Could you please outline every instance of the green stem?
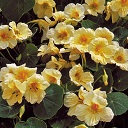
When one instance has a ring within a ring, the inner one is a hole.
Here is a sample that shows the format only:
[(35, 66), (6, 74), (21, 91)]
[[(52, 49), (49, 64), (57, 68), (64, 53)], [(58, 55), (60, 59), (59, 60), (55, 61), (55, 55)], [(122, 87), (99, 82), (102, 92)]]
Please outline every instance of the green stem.
[(0, 53), (3, 58), (6, 58), (1, 52)]
[(15, 62), (17, 61), (13, 58), (8, 49), (6, 49), (11, 59)]
[(96, 63), (96, 71), (98, 71), (98, 67), (99, 63)]

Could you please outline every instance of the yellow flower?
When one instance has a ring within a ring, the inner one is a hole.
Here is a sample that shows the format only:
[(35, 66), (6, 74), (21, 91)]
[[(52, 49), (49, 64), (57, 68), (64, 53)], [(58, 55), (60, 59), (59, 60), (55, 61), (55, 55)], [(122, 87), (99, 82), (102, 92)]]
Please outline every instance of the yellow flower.
[(13, 72), (15, 76), (15, 78), (21, 82), (22, 82), (26, 81), (29, 77), (36, 73), (37, 68), (31, 68), (25, 67), (25, 64), (18, 66), (15, 68), (14, 68)]
[(123, 70), (124, 70), (128, 71), (128, 49), (124, 49), (123, 47), (119, 47), (119, 48), (116, 52), (112, 59), (111, 58), (111, 63), (114, 63), (118, 66)]
[(87, 13), (95, 16), (98, 16), (98, 13), (102, 14), (105, 8), (104, 3), (105, 5), (105, 0), (85, 0), (85, 3), (87, 4), (83, 4), (84, 8), (85, 8), (85, 12), (89, 12)]
[(22, 84), (26, 85), (25, 99), (32, 104), (37, 103), (35, 102), (40, 103), (42, 101), (45, 96), (45, 94), (46, 94), (44, 90), (49, 86), (49, 83), (46, 81), (44, 79), (41, 75), (37, 74), (35, 74), (33, 75), (27, 79), (27, 81)]
[(54, 8), (56, 4), (55, 4), (54, 0), (36, 0), (35, 3), (34, 7), (33, 8), (34, 13), (36, 14), (38, 18), (43, 18), (45, 16), (52, 17), (53, 11), (53, 6)]
[(9, 105), (11, 106), (15, 104), (17, 102), (20, 104), (22, 102), (22, 98), (25, 92), (26, 88), (20, 81), (13, 79), (11, 81), (10, 79), (7, 83), (6, 81), (6, 88), (4, 88), (2, 96), (2, 98), (6, 100)]
[(110, 9), (111, 5), (111, 2), (107, 2), (107, 4), (105, 10), (106, 16), (105, 20), (107, 21), (111, 18), (109, 17), (112, 17), (112, 23), (114, 23), (118, 20), (119, 16), (117, 12), (112, 11), (111, 7)]
[(19, 42), (20, 41), (24, 40), (32, 36), (32, 31), (29, 29), (27, 24), (23, 23), (19, 23), (16, 25), (17, 24), (13, 21), (9, 23), (10, 27), (13, 29), (16, 36), (16, 38)]
[(79, 64), (74, 66), (72, 67), (74, 68), (70, 69), (69, 74), (71, 81), (73, 82), (78, 86), (82, 85), (83, 86), (89, 91), (91, 91), (93, 88), (91, 84), (94, 80), (93, 75), (89, 72), (84, 72), (82, 66)]
[(128, 12), (128, 0), (114, 0), (112, 1), (111, 2), (111, 7), (110, 5), (111, 10), (117, 13), (119, 13), (117, 14), (121, 17), (123, 17), (127, 16)]
[(90, 42), (88, 49), (89, 47), (89, 52), (91, 55), (92, 60), (93, 60), (97, 63), (102, 63), (100, 64), (106, 65), (109, 61), (112, 56), (114, 56), (114, 55), (116, 51), (116, 47), (113, 45), (109, 45), (107, 39), (105, 38), (98, 37), (100, 38), (94, 38), (96, 39), (92, 40), (91, 44)]
[(66, 7), (65, 5), (64, 12), (69, 18), (70, 19), (77, 21), (81, 21), (85, 16), (84, 15), (84, 11), (85, 11), (83, 6), (82, 5), (77, 3), (76, 5), (73, 3), (68, 4)]
[(70, 37), (73, 36), (74, 31), (74, 27), (71, 25), (67, 25), (63, 22), (59, 23), (58, 23), (55, 28), (51, 28), (48, 32), (47, 34), (47, 38), (53, 38), (54, 39), (54, 43), (57, 44), (69, 44)]
[(46, 64), (46, 68), (53, 68), (58, 70), (62, 70), (63, 68), (67, 68), (71, 67), (71, 64), (66, 61), (63, 59), (59, 58), (58, 60), (53, 56), (52, 55), (51, 59), (52, 60), (47, 63)]
[(95, 30), (95, 34), (96, 38), (99, 37), (106, 38), (107, 39), (109, 44), (111, 44), (112, 40), (114, 39), (114, 35), (110, 30), (105, 27), (103, 28), (100, 27)]
[(9, 71), (7, 67), (2, 67), (0, 70), (0, 80), (1, 82), (5, 80), (4, 76), (8, 73), (9, 73)]
[(83, 124), (80, 124), (80, 125), (73, 127), (76, 128), (89, 128)]
[(91, 29), (90, 28), (86, 29), (83, 27), (81, 28), (80, 28), (74, 32), (74, 36), (71, 41), (70, 46), (70, 47), (75, 48), (76, 48), (82, 53), (88, 52), (88, 47), (89, 43), (93, 40), (91, 39), (94, 39), (94, 31)]
[(98, 124), (100, 122), (98, 121), (110, 122), (114, 116), (114, 114), (112, 110), (110, 109), (112, 108), (106, 107), (108, 103), (107, 104), (107, 100), (102, 97), (95, 94), (95, 92), (91, 91), (90, 93), (89, 91), (87, 95), (86, 93), (86, 96), (83, 102), (83, 104), (81, 104), (77, 105), (76, 110), (76, 114), (77, 118), (81, 121), (85, 121), (85, 123), (89, 126), (93, 126)]
[(62, 76), (60, 71), (55, 69), (47, 69), (45, 68), (41, 73), (45, 80), (50, 84), (52, 84), (52, 83), (60, 85), (60, 81), (61, 77)]
[(54, 39), (49, 39), (49, 44), (47, 45), (41, 45), (39, 49), (38, 50), (39, 54), (38, 52), (37, 56), (42, 56), (42, 57), (47, 54), (52, 55), (58, 54), (59, 53), (59, 49), (54, 45), (53, 40)]
[(14, 48), (17, 44), (17, 42), (15, 34), (13, 30), (7, 25), (1, 25), (0, 28), (0, 49), (6, 49), (7, 47)]

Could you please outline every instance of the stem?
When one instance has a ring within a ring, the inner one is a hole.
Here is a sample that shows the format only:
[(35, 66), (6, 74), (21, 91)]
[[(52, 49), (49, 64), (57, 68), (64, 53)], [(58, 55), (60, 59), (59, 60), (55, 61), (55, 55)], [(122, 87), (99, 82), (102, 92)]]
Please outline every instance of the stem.
[(6, 58), (1, 52), (0, 53), (3, 58)]
[(15, 62), (17, 61), (13, 58), (8, 49), (6, 49), (11, 59)]
[(98, 71), (98, 67), (99, 63), (96, 63), (96, 71)]
[(85, 68), (86, 66), (86, 59), (85, 54), (83, 54), (81, 55), (82, 61), (82, 67)]

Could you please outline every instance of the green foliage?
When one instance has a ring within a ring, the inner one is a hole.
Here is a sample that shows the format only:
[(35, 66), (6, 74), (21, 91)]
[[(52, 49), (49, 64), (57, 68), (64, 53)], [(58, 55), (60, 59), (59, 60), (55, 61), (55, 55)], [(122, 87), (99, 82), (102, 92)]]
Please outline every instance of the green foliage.
[(3, 15), (9, 20), (18, 21), (24, 13), (25, 13), (29, 10), (34, 6), (34, 0), (0, 0), (0, 7), (2, 10)]
[(63, 90), (60, 86), (55, 84), (51, 84), (46, 90), (46, 95), (42, 102), (39, 104), (35, 104), (33, 108), (34, 113), (37, 117), (42, 119), (44, 120), (49, 119), (54, 116), (61, 107), (62, 107), (63, 103)]
[(123, 114), (124, 113), (128, 110), (128, 96), (123, 93), (119, 92), (113, 92), (109, 94), (108, 95), (107, 99), (108, 101), (108, 105), (113, 111), (116, 116), (119, 115)]
[(34, 117), (30, 117), (26, 122), (22, 121), (18, 122), (15, 126), (15, 128), (47, 128), (46, 123), (44, 121)]

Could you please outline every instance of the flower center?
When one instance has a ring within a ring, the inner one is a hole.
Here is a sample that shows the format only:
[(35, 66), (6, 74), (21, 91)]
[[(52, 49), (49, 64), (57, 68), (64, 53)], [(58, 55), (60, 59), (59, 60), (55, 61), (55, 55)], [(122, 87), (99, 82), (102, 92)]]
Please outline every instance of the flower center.
[(91, 105), (91, 109), (93, 112), (97, 112), (99, 109), (99, 105), (94, 103)]
[(9, 36), (7, 33), (3, 33), (0, 35), (3, 40), (8, 40)]
[(20, 71), (17, 76), (17, 78), (20, 82), (24, 82), (28, 77), (28, 72), (24, 70), (22, 71)]
[(98, 45), (98, 47), (97, 45), (95, 49), (96, 53), (102, 53), (102, 46)]
[(73, 11), (72, 14), (72, 18), (78, 19), (79, 17), (79, 13), (77, 11)]
[(127, 6), (128, 4), (128, 0), (121, 0), (122, 5)]
[(62, 31), (58, 34), (58, 38), (61, 40), (66, 39), (68, 34), (67, 33), (66, 31)]
[(36, 92), (38, 89), (37, 85), (39, 84), (36, 83), (31, 83), (30, 85), (30, 89), (34, 92)]
[(98, 3), (95, 2), (90, 5), (90, 6), (92, 9), (96, 9), (98, 7)]
[(124, 63), (125, 61), (123, 57), (123, 56), (120, 55), (116, 57), (116, 61), (120, 63)]
[(42, 6), (43, 9), (47, 9), (49, 6), (49, 4), (47, 3), (43, 3)]
[(56, 78), (52, 76), (49, 76), (49, 82), (52, 83), (56, 83)]
[(86, 36), (82, 35), (80, 38), (80, 40), (81, 44), (85, 44), (87, 41), (87, 40)]

